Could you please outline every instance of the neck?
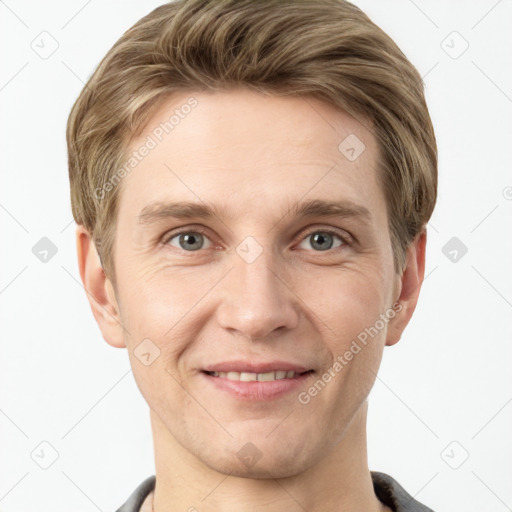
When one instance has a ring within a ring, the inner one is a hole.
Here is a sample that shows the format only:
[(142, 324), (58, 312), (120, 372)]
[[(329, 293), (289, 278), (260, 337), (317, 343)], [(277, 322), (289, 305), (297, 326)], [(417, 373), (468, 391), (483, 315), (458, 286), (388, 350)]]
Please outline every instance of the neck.
[(382, 512), (387, 510), (375, 496), (370, 472), (367, 464), (366, 431), (367, 402), (365, 400), (346, 430), (340, 442), (330, 450), (327, 456), (304, 471), (284, 478), (273, 478), (269, 473), (268, 478), (239, 477), (217, 471), (208, 466), (178, 443), (158, 417), (151, 410), (151, 416), (155, 453), (156, 482), (153, 505), (154, 512), (163, 512), (169, 510), (185, 510), (207, 512), (245, 512), (261, 508), (269, 512), (280, 512), (284, 510), (291, 512), (333, 512), (337, 511), (352, 512), (364, 510), (368, 512)]

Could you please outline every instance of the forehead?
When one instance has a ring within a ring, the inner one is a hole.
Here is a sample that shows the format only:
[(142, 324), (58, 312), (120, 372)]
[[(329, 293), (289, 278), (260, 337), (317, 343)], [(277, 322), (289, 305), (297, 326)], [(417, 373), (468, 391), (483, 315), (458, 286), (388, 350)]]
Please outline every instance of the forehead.
[(285, 203), (290, 208), (300, 199), (315, 199), (346, 200), (363, 205), (379, 214), (386, 207), (378, 180), (376, 139), (369, 129), (344, 112), (318, 100), (308, 97), (277, 97), (242, 89), (219, 92), (191, 92), (176, 94), (160, 103), (141, 133), (129, 144), (129, 155), (137, 154), (137, 163), (120, 184), (122, 188), (119, 214), (133, 218), (151, 203), (170, 201), (205, 201), (214, 205), (221, 204), (224, 211), (236, 217), (259, 210), (260, 217)]

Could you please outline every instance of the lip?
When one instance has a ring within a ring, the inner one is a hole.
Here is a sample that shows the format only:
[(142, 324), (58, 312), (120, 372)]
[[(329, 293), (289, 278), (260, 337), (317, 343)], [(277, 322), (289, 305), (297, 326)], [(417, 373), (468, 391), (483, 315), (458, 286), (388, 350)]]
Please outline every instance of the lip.
[[(281, 398), (304, 385), (314, 373), (313, 371), (308, 371), (292, 378), (287, 378), (271, 381), (250, 381), (250, 382), (230, 380), (222, 377), (215, 377), (203, 371), (199, 374), (210, 385), (215, 389), (229, 394), (239, 400), (252, 401), (269, 401)], [(260, 371), (255, 373), (265, 373)]]
[(232, 361), (228, 361), (215, 364), (202, 368), (202, 371), (214, 372), (232, 372), (263, 373), (281, 370), (290, 371), (294, 371), (297, 373), (303, 373), (313, 369), (312, 368), (290, 362), (279, 360), (264, 362), (254, 362), (239, 360)]

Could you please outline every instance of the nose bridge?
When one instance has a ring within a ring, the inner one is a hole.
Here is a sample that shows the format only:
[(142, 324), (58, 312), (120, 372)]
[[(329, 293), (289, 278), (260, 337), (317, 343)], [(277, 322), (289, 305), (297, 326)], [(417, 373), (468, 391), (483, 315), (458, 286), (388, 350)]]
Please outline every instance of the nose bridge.
[(269, 248), (264, 251), (253, 261), (247, 261), (242, 257), (236, 264), (234, 280), (235, 278), (240, 285), (240, 294), (239, 299), (242, 303), (247, 302), (251, 302), (258, 298), (261, 300), (256, 300), (256, 304), (262, 304), (263, 300), (270, 300), (275, 301), (277, 297), (281, 292), (278, 288), (280, 283), (276, 276), (279, 271), (276, 267), (275, 258), (272, 258), (271, 249)]
[(232, 331), (236, 331), (241, 335), (252, 338), (264, 338), (278, 328), (293, 328), (297, 323), (298, 317), (292, 295), (279, 276), (281, 264), (274, 256), (271, 247), (257, 246), (254, 239), (242, 242), (237, 248), (234, 258), (234, 267), (224, 285), (224, 290), (222, 302), (219, 306), (218, 317), (221, 326)]

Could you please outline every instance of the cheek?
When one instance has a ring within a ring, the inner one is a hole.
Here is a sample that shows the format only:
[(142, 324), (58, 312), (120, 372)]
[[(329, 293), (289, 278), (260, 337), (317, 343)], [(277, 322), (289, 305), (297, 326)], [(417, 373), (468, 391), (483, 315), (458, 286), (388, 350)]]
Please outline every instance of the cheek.
[[(389, 301), (391, 284), (389, 277), (372, 265), (366, 265), (357, 268), (329, 269), (322, 269), (313, 275), (310, 273), (301, 285), (298, 294), (306, 305), (317, 315), (317, 322), (321, 320), (324, 325), (325, 331), (329, 337), (337, 340), (342, 346), (367, 328), (372, 327), (391, 305)], [(311, 283), (316, 284), (312, 289)]]
[[(330, 279), (316, 279), (318, 284), (323, 283), (322, 292), (315, 295), (310, 294), (310, 301), (305, 301), (317, 315), (316, 327), (323, 335), (323, 347), (326, 352), (326, 367), (319, 377), (322, 382), (328, 382), (327, 387), (331, 390), (318, 401), (332, 413), (331, 421), (343, 423), (347, 418), (365, 399), (373, 385), (381, 360), (389, 319), (381, 320), (388, 310), (388, 278), (375, 266), (369, 265), (362, 269), (332, 270)], [(327, 405), (330, 400), (333, 407)]]
[(123, 300), (124, 311), (127, 321), (131, 322), (143, 320), (142, 325), (154, 331), (160, 331), (165, 328), (166, 324), (168, 329), (180, 306), (187, 298), (183, 295), (188, 293), (189, 287), (187, 286), (188, 276), (172, 278), (164, 273), (160, 265), (142, 261), (125, 261), (123, 266), (120, 266), (119, 276), (123, 281)]
[(204, 304), (213, 285), (221, 279), (223, 274), (222, 269), (216, 269), (206, 275), (195, 268), (174, 268), (162, 265), (140, 265), (131, 272), (127, 266), (120, 276), (125, 284), (119, 294), (123, 297), (121, 316), (127, 331), (127, 344), (133, 348), (144, 338), (149, 338), (159, 346), (169, 363), (184, 351), (199, 331), (207, 316)]
[[(133, 272), (129, 279), (125, 280), (121, 319), (126, 328), (125, 337), (135, 380), (141, 392), (153, 410), (179, 410), (189, 406), (190, 397), (180, 384), (179, 370), (176, 366), (178, 362), (199, 336), (202, 325), (200, 300), (212, 286), (207, 282), (199, 281), (189, 269), (179, 273), (162, 272), (155, 268), (138, 273)], [(127, 278), (128, 272), (122, 277)]]

